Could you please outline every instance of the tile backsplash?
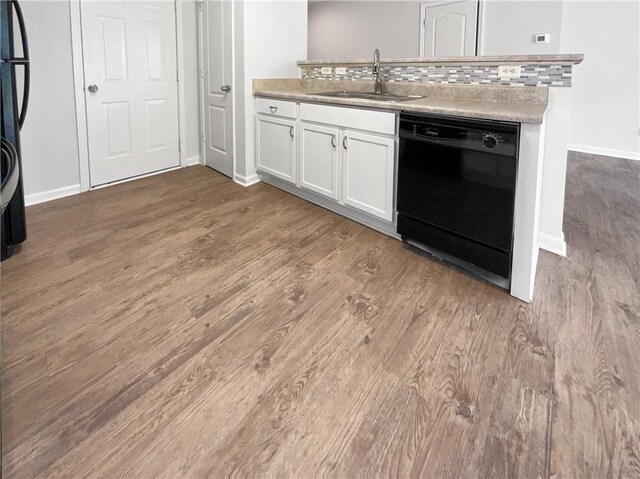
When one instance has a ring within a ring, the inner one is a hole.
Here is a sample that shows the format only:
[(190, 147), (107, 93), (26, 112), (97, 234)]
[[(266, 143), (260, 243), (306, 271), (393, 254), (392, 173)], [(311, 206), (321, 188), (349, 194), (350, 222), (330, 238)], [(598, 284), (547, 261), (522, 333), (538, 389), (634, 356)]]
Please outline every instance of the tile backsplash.
[[(512, 77), (506, 78), (498, 76), (498, 65), (397, 65), (381, 67), (381, 80), (391, 82), (416, 82), (438, 84), (497, 85), (552, 87), (571, 87), (572, 75), (572, 64), (546, 64), (537, 63), (521, 65), (520, 77)], [(334, 80), (373, 80), (373, 71), (372, 66), (353, 65), (346, 66), (346, 74), (336, 74), (336, 67), (332, 65), (330, 74), (322, 74), (322, 66), (301, 66), (303, 79)]]

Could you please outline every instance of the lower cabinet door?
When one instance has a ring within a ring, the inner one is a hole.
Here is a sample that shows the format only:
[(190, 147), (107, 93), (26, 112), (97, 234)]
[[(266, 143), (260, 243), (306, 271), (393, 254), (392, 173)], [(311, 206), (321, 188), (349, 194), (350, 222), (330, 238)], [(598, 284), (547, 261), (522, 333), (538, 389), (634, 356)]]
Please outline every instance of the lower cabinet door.
[(296, 126), (295, 121), (271, 117), (258, 114), (256, 118), (256, 167), (258, 171), (267, 173), (291, 183), (296, 183)]
[(391, 222), (393, 218), (393, 201), (395, 150), (395, 140), (383, 137), (346, 130), (342, 133), (341, 146), (343, 157), (342, 190), (342, 200), (345, 204), (381, 218)]
[(299, 171), (299, 186), (336, 200), (339, 196), (338, 179), (338, 155), (339, 129), (300, 122)]

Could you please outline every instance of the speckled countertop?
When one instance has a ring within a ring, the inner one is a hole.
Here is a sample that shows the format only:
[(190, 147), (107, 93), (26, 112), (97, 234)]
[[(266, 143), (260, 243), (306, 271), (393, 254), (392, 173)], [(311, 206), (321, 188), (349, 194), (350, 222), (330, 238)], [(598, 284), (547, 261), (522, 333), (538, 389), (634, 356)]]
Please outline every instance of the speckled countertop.
[(314, 103), (332, 104), (395, 111), (405, 111), (516, 122), (521, 123), (541, 123), (547, 106), (548, 92), (547, 88), (527, 87), (415, 84), (385, 83), (385, 92), (409, 95), (420, 95), (424, 98), (400, 102), (363, 99), (327, 97), (312, 94), (333, 91), (373, 91), (373, 83), (369, 81), (338, 81), (291, 79), (261, 79), (253, 81), (253, 92), (255, 96)]

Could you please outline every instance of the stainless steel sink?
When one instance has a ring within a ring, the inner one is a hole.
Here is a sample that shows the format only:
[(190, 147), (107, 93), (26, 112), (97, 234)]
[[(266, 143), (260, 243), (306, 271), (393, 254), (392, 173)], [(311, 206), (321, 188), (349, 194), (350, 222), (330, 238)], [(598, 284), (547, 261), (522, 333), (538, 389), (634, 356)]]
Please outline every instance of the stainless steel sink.
[(309, 95), (332, 97), (337, 98), (360, 99), (364, 99), (380, 101), (406, 101), (419, 99), (423, 96), (403, 95), (388, 93), (383, 93), (377, 94), (372, 92), (350, 91), (337, 91), (335, 92), (307, 93)]

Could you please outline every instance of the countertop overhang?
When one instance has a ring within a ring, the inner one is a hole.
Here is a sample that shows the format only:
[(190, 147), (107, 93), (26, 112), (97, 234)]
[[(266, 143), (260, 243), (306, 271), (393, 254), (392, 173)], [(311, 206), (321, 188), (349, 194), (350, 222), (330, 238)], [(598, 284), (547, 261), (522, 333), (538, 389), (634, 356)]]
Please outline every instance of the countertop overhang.
[[(348, 82), (349, 89), (335, 81), (315, 81), (296, 79), (253, 80), (253, 96), (295, 101), (339, 105), (391, 111), (403, 111), (471, 118), (477, 118), (522, 123), (541, 124), (547, 107), (547, 89), (505, 87), (432, 85), (412, 86), (409, 92), (406, 86), (396, 84), (389, 85), (389, 89), (395, 89), (399, 93), (424, 95), (423, 98), (406, 101), (385, 101), (362, 99), (329, 97), (312, 94), (332, 91), (347, 90), (372, 91), (371, 82)], [(415, 90), (423, 87), (422, 91)]]

